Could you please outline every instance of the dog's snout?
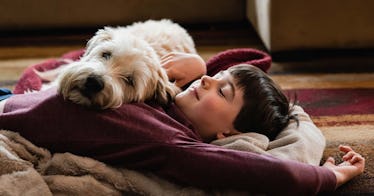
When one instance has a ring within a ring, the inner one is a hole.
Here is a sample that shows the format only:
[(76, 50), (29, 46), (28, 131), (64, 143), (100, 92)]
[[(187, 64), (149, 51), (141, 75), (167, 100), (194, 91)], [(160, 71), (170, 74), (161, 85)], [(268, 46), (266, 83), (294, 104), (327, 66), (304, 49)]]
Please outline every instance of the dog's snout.
[(102, 77), (97, 75), (91, 75), (89, 76), (88, 76), (85, 82), (83, 91), (84, 95), (89, 97), (101, 91), (104, 87), (104, 82)]

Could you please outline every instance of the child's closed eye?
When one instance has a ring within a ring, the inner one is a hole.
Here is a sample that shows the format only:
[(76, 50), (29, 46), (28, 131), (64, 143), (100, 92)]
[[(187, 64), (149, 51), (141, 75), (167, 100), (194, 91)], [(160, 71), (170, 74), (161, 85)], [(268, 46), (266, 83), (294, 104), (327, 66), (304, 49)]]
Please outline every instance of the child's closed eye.
[(225, 97), (225, 95), (222, 88), (219, 88), (218, 92), (220, 96)]

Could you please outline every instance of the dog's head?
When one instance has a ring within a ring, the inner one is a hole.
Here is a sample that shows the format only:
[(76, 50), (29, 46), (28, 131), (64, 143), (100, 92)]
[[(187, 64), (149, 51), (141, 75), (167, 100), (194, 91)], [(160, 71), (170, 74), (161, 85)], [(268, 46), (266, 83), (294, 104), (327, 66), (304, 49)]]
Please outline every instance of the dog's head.
[(123, 28), (111, 28), (107, 27), (98, 31), (94, 37), (88, 42), (85, 54), (80, 61), (69, 67), (61, 75), (60, 79), (59, 92), (66, 98), (76, 103), (101, 108), (114, 108), (118, 107), (124, 103), (146, 101), (144, 100), (154, 99), (162, 104), (166, 103), (180, 91), (174, 84), (170, 83), (165, 71), (161, 67), (159, 58), (153, 48), (145, 41), (129, 33)]

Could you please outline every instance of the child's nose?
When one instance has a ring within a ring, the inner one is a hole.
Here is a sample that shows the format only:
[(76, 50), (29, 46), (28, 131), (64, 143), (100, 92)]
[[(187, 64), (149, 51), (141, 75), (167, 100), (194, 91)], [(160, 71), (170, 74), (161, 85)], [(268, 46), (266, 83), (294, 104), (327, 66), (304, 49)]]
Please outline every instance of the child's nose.
[(215, 79), (209, 76), (205, 76), (207, 75), (203, 76), (202, 75), (201, 82), (201, 86), (206, 89), (208, 89), (214, 84), (215, 80)]

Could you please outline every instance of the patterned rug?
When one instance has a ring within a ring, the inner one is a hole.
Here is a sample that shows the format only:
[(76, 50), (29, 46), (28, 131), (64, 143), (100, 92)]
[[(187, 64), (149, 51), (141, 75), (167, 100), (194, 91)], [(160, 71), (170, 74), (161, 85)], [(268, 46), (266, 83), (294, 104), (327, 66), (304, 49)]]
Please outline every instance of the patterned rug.
[(279, 83), (284, 88), (287, 95), (292, 98), (296, 94), (299, 103), (312, 118), (316, 125), (321, 129), (327, 140), (327, 146), (324, 154), (323, 161), (329, 156), (334, 156), (338, 161), (341, 154), (337, 149), (339, 144), (346, 144), (351, 146), (366, 158), (366, 168), (364, 174), (357, 177), (337, 190), (336, 194), (353, 195), (370, 195), (374, 194), (374, 73), (348, 74), (337, 73), (335, 74), (307, 74), (302, 76), (298, 75), (272, 75), (273, 79)]

